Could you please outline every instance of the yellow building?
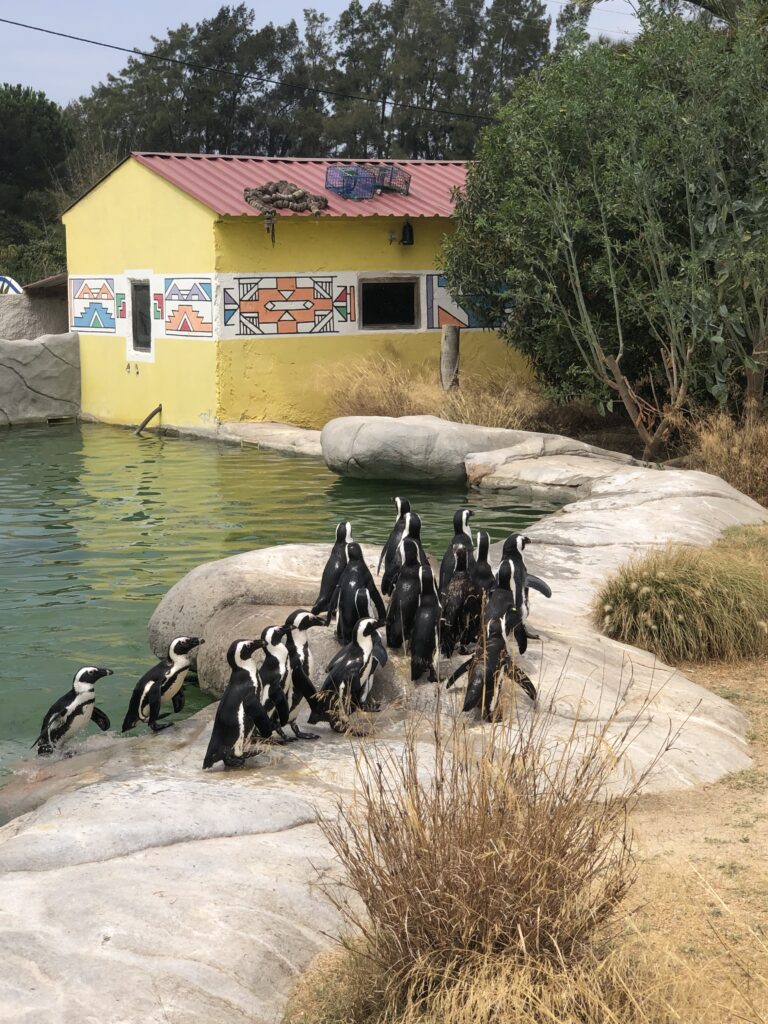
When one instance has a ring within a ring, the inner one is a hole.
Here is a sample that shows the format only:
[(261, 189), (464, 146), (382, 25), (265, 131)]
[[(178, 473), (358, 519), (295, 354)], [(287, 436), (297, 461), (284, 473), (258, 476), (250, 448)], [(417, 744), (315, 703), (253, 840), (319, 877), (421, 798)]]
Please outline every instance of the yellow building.
[[(161, 402), (164, 426), (209, 427), (225, 421), (272, 420), (317, 427), (328, 417), (327, 389), (333, 386), (333, 368), (381, 351), (409, 363), (438, 357), (441, 327), (448, 322), (462, 325), (462, 361), (477, 372), (516, 361), (495, 334), (479, 329), (449, 295), (435, 265), (442, 239), (451, 228), (452, 190), (464, 182), (463, 162), (362, 162), (363, 170), (345, 161), (133, 153), (66, 212), (70, 328), (81, 336), (82, 412), (109, 423), (136, 423)], [(273, 217), (245, 201), (246, 190), (285, 180), (309, 194), (323, 196), (328, 205), (317, 213), (277, 209)], [(325, 187), (327, 174), (335, 188), (364, 187), (378, 174), (377, 189), (370, 198), (348, 199)], [(392, 178), (395, 168), (410, 178), (408, 195), (390, 191), (380, 175)]]

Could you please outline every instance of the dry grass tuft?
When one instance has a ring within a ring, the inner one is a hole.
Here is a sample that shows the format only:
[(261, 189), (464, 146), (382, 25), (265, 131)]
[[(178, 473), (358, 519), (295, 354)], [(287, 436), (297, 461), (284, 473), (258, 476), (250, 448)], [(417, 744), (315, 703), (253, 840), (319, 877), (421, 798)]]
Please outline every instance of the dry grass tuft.
[(737, 489), (750, 496), (764, 506), (768, 506), (768, 420), (752, 420), (740, 425), (725, 414), (717, 414), (695, 425), (692, 430), (691, 451), (688, 461), (690, 468), (702, 470), (721, 477)]
[(717, 545), (706, 550), (669, 546), (629, 562), (603, 584), (595, 600), (593, 610), (595, 624), (606, 636), (657, 654), (667, 662), (733, 661), (762, 655), (768, 651), (768, 577), (758, 568), (740, 561)]
[(360, 360), (349, 366), (336, 366), (333, 370), (333, 387), (327, 388), (333, 416), (374, 415), (386, 416), (433, 415), (457, 422), (513, 429), (535, 429), (551, 407), (531, 386), (502, 376), (461, 374), (461, 387), (445, 393), (439, 385), (436, 362), (432, 360), (413, 365), (406, 365), (386, 355), (377, 355)]

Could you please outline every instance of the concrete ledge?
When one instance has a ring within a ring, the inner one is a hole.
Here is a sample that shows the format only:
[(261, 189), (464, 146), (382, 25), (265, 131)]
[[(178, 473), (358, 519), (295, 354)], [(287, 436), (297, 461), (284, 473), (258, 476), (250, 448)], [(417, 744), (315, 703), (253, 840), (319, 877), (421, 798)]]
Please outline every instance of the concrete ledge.
[(289, 424), (266, 422), (226, 422), (212, 428), (196, 427), (174, 427), (162, 428), (184, 437), (194, 437), (228, 443), (254, 446), (266, 450), (287, 454), (316, 457), (321, 457), (320, 431), (303, 428)]

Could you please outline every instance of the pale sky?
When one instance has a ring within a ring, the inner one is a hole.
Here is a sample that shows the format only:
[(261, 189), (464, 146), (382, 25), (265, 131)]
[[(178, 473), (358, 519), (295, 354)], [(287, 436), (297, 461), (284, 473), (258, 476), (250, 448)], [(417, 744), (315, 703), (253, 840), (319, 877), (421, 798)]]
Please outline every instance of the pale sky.
[[(161, 36), (184, 21), (192, 23), (214, 15), (222, 5), (221, 0), (132, 0), (128, 3), (88, 0), (0, 0), (0, 17), (119, 45), (151, 50), (151, 35)], [(128, 55), (38, 33), (0, 23), (0, 81), (28, 85), (43, 91), (62, 105), (89, 92), (91, 86), (103, 80), (108, 73), (118, 73), (128, 59)], [(294, 17), (301, 25), (304, 7), (313, 6), (334, 18), (348, 5), (346, 0), (283, 0), (278, 4), (269, 2), (252, 3), (258, 25), (270, 22), (285, 23)], [(592, 15), (589, 28), (592, 35), (603, 33), (617, 39), (630, 37), (638, 30), (630, 0), (606, 0)], [(546, 0), (553, 24), (562, 4), (559, 0)]]

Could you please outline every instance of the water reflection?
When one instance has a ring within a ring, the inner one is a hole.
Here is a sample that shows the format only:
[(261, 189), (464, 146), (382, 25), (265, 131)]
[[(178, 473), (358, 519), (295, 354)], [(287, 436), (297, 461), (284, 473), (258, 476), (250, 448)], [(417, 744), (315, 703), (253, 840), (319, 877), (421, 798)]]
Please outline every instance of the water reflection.
[[(467, 503), (478, 511), (473, 524), (489, 530), (493, 539), (532, 522), (550, 508), (510, 501), (510, 496), (392, 481), (364, 482), (334, 477), (320, 461), (198, 441), (135, 436), (118, 428), (87, 424), (0, 430), (0, 690), (0, 762), (33, 740), (44, 711), (67, 687), (74, 671), (85, 662), (113, 666), (117, 675), (100, 683), (100, 703), (116, 724), (121, 717), (136, 678), (152, 661), (146, 645), (146, 623), (159, 598), (175, 581), (200, 562), (275, 543), (322, 540), (330, 542), (338, 519), (352, 519), (356, 539), (379, 544), (386, 535), (394, 515), (390, 496), (405, 493), (422, 516), (425, 542), (439, 552), (452, 536), (452, 510)], [(187, 707), (192, 711), (206, 699), (193, 691)]]

